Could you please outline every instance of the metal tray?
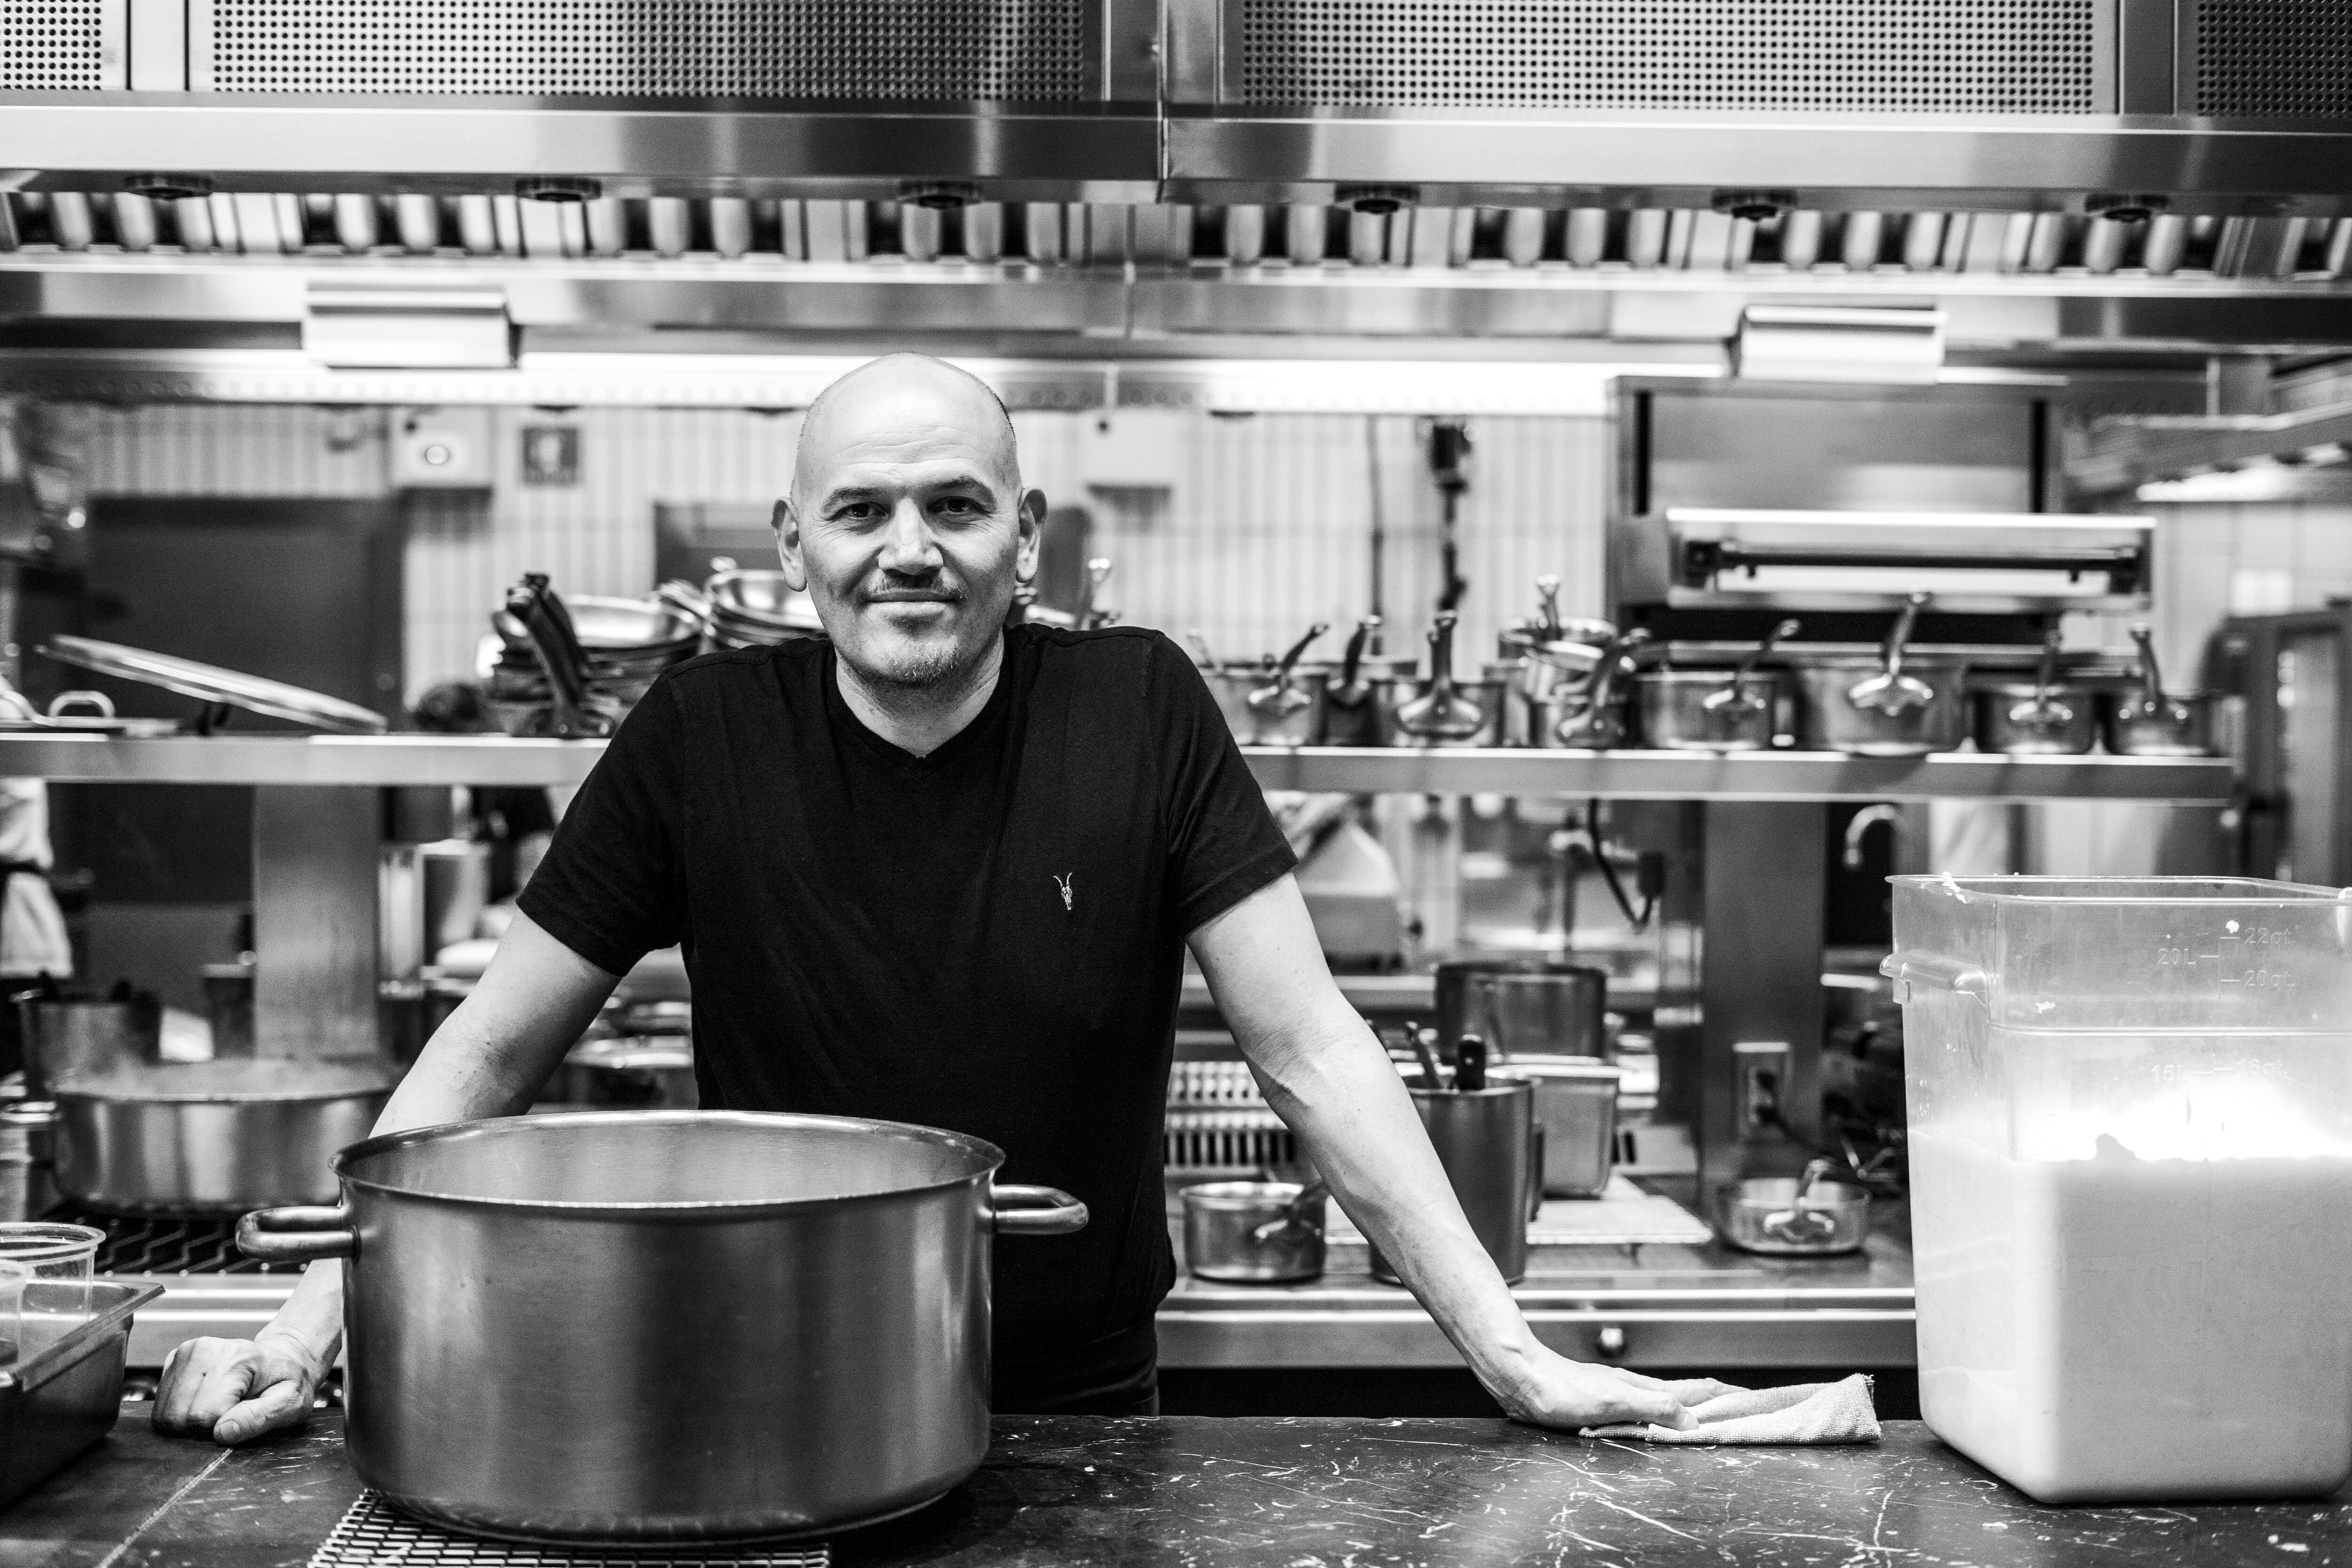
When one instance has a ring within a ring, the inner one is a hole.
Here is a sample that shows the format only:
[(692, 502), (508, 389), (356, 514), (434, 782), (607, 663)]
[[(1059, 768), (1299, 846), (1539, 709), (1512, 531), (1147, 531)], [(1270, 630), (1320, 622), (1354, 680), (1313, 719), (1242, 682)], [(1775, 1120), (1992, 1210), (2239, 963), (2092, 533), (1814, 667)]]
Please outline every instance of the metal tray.
[(108, 1282), (34, 1281), (25, 1288), (21, 1352), (15, 1363), (0, 1369), (0, 1509), (12, 1505), (111, 1430), (120, 1413), (128, 1339), (134, 1311), (163, 1293), (161, 1286), (135, 1287)]
[(389, 729), (389, 721), (381, 714), (322, 693), (185, 658), (86, 637), (60, 635), (52, 637), (38, 651), (54, 659), (106, 675), (155, 686), (212, 704), (229, 704), (268, 716), (341, 733), (381, 734)]

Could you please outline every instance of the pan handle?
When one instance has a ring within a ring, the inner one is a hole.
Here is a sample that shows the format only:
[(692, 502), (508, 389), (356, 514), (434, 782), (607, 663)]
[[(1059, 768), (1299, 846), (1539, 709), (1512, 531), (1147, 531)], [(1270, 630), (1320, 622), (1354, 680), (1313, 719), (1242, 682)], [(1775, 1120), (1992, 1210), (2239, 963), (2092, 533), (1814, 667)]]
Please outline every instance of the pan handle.
[(998, 1184), (990, 1188), (992, 1227), (999, 1235), (1034, 1237), (1070, 1235), (1083, 1229), (1089, 1221), (1087, 1205), (1066, 1192), (1045, 1185)]
[(251, 1212), (240, 1217), (236, 1233), (236, 1246), (245, 1256), (270, 1261), (305, 1261), (353, 1256), (356, 1238), (349, 1208), (339, 1205), (290, 1206)]

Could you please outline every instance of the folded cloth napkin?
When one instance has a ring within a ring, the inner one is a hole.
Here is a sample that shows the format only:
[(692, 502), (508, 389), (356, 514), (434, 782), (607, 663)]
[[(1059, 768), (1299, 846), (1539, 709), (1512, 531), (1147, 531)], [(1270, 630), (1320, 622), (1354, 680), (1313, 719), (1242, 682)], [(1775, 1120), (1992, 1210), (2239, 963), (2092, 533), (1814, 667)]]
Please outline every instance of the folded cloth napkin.
[(1699, 1425), (1690, 1429), (1676, 1429), (1653, 1424), (1630, 1424), (1584, 1429), (1584, 1436), (1632, 1438), (1660, 1444), (1710, 1445), (1823, 1445), (1875, 1442), (1881, 1437), (1869, 1376), (1857, 1373), (1833, 1384), (1815, 1384), (1727, 1393), (1690, 1408)]

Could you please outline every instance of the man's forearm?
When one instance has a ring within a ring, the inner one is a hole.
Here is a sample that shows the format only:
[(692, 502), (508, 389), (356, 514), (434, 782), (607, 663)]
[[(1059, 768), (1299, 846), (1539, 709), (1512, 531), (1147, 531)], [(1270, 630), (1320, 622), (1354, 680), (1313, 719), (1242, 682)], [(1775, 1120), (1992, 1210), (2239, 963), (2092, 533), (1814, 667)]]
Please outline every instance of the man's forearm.
[[(563, 1052), (583, 1033), (614, 983), (526, 921), (518, 921), (482, 981), (441, 1026), (394, 1091), (373, 1129), (374, 1135), (518, 1112), (527, 1108)], [(341, 1337), (343, 1263), (326, 1259), (310, 1266), (262, 1334), (291, 1339), (317, 1366), (332, 1362)]]
[(1496, 1268), (1474, 1233), (1393, 1066), (1360, 1021), (1347, 1012), (1304, 1021), (1295, 1037), (1270, 1044), (1253, 1064), (1270, 1104), (1297, 1134), (1346, 1210), (1385, 1257), (1484, 1382), (1509, 1405), (1533, 1336)]

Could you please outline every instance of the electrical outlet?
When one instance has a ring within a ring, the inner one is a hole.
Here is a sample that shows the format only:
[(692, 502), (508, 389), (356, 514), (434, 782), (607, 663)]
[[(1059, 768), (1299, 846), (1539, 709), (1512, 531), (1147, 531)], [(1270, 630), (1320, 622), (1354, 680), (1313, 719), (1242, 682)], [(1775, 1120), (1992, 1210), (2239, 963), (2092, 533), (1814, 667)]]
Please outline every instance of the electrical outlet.
[(1738, 1127), (1742, 1139), (1767, 1136), (1773, 1131), (1788, 1091), (1791, 1056), (1790, 1044), (1780, 1041), (1742, 1041), (1734, 1044)]

